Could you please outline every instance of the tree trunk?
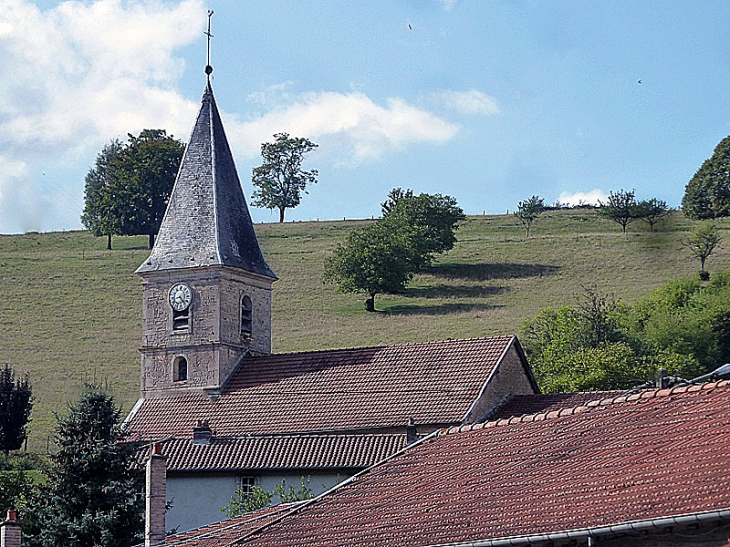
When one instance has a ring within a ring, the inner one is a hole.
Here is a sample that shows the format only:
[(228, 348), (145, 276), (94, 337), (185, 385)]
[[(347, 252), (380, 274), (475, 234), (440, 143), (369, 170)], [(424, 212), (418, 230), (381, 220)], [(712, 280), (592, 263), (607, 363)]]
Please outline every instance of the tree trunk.
[(280, 207), (279, 210), (279, 223), (284, 223), (285, 209), (284, 207)]
[(107, 250), (111, 250), (112, 248), (112, 236), (113, 235), (109, 234), (107, 236)]
[(153, 248), (155, 239), (155, 234), (151, 234), (153, 233), (149, 234), (148, 243), (149, 248), (150, 250)]
[(374, 312), (375, 310), (374, 301), (375, 295), (370, 295), (366, 300), (366, 311), (370, 312)]

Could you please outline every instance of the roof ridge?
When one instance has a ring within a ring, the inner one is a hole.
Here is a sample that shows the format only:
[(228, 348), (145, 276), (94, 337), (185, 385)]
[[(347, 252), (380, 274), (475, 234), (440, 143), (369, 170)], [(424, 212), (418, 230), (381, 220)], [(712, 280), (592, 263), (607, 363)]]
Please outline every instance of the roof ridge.
[(307, 354), (318, 354), (343, 351), (354, 351), (374, 349), (381, 349), (399, 347), (421, 346), (451, 343), (477, 341), (500, 340), (511, 340), (515, 335), (498, 335), (496, 336), (460, 338), (453, 338), (442, 340), (433, 340), (418, 342), (410, 341), (376, 345), (370, 346), (350, 346), (346, 347), (315, 350), (296, 351), (280, 353), (273, 353), (265, 355), (259, 355), (248, 357), (256, 359), (276, 357), (296, 356)]
[(528, 414), (484, 422), (448, 427), (442, 434), (451, 434), (504, 426), (520, 423), (529, 423), (589, 412), (598, 407), (656, 398), (701, 391), (707, 391), (718, 388), (730, 388), (730, 380), (721, 380), (714, 382), (707, 382), (699, 384), (692, 384), (667, 388), (656, 388), (604, 399), (597, 399), (572, 407), (566, 407), (551, 411)]

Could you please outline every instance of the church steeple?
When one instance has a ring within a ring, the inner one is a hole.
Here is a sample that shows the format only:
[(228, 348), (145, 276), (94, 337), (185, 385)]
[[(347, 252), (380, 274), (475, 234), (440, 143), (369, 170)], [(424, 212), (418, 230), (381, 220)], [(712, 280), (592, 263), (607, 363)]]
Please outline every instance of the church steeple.
[(142, 391), (199, 388), (217, 390), (246, 355), (271, 353), (271, 285), (278, 278), (263, 258), (209, 80), (202, 98), (202, 104), (186, 148), (159, 233), (149, 257), (136, 271), (143, 277), (143, 301)]
[(202, 104), (185, 152), (160, 230), (150, 257), (138, 268), (137, 273), (204, 266), (220, 265), (238, 268), (276, 279), (275, 275), (264, 259), (260, 249), (210, 83), (208, 83), (202, 98)]

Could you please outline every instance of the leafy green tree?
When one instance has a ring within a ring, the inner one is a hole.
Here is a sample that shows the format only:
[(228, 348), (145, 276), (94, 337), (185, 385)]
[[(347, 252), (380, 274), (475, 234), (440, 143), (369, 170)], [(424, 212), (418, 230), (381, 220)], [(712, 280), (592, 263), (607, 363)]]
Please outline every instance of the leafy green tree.
[(122, 151), (112, 163), (117, 189), (116, 195), (126, 202), (126, 213), (122, 227), (122, 235), (147, 235), (150, 249), (159, 230), (185, 149), (184, 143), (167, 135), (165, 130), (155, 129), (145, 129), (137, 136), (129, 134), (127, 143)]
[(335, 282), (342, 292), (362, 292), (366, 294), (366, 311), (375, 312), (375, 295), (383, 293), (396, 293), (403, 292), (407, 283), (422, 262), (422, 258), (412, 244), (419, 233), (417, 229), (406, 223), (402, 217), (396, 215), (387, 217), (361, 228), (352, 231), (344, 244), (340, 244), (325, 261), (324, 281)]
[(71, 408), (67, 417), (59, 418), (57, 430), (58, 452), (51, 457), (53, 465), (49, 473), (48, 482), (31, 502), (23, 517), (24, 545), (32, 547), (56, 547), (61, 545), (72, 547), (126, 547), (142, 541), (144, 523), (143, 519), (144, 499), (139, 494), (144, 490), (144, 475), (132, 444), (124, 442), (125, 434), (120, 424), (121, 411), (115, 407), (112, 397), (89, 388)]
[(81, 219), (83, 224), (96, 235), (107, 235), (107, 247), (111, 248), (111, 235), (148, 235), (150, 249), (153, 244), (164, 214), (185, 148), (183, 143), (166, 134), (166, 130), (146, 129), (137, 136), (129, 134), (127, 143), (122, 144), (118, 141), (113, 141), (102, 149), (95, 164), (86, 176), (85, 207)]
[(455, 199), (447, 195), (422, 193), (416, 196), (410, 189), (404, 191), (400, 188), (395, 188), (388, 194), (388, 200), (381, 205), (383, 222), (389, 222), (397, 219), (398, 224), (411, 227), (411, 247), (416, 252), (415, 262), (417, 272), (431, 265), (434, 256), (452, 249), (456, 241), (456, 233), (459, 223), (466, 218), (463, 211), (457, 204)]
[(695, 227), (690, 233), (685, 242), (692, 255), (700, 260), (701, 264), (701, 271), (704, 272), (705, 263), (707, 258), (711, 255), (715, 248), (721, 242), (721, 237), (718, 229), (716, 225), (712, 223), (704, 223)]
[(625, 234), (627, 225), (638, 217), (639, 212), (637, 204), (635, 200), (635, 191), (630, 192), (621, 190), (615, 193), (610, 191), (607, 203), (601, 205), (599, 211), (605, 216), (611, 220), (621, 225), (623, 233)]
[(287, 133), (274, 134), (275, 142), (261, 144), (262, 165), (253, 169), (252, 184), (258, 188), (252, 195), (252, 206), (279, 210), (279, 222), (284, 222), (285, 210), (289, 208), (294, 208), (300, 204), (302, 192), (306, 193), (307, 185), (317, 183), (318, 170), (303, 171), (301, 167), (306, 154), (319, 146), (305, 138), (290, 137)]
[(712, 219), (730, 215), (730, 135), (717, 144), (711, 157), (704, 162), (687, 184), (682, 202), (682, 209), (687, 217), (693, 219)]
[(654, 232), (654, 226), (669, 214), (669, 209), (666, 202), (657, 198), (650, 198), (652, 199), (639, 201), (637, 207), (637, 218), (649, 224), (650, 226), (650, 231)]
[(111, 186), (113, 182), (110, 171), (110, 167), (123, 150), (123, 144), (118, 140), (112, 140), (109, 144), (105, 145), (102, 150), (97, 156), (94, 167), (87, 174), (85, 180), (85, 206), (81, 218), (82, 224), (96, 236), (107, 236), (107, 249), (112, 250), (112, 235), (121, 233), (122, 215), (117, 209), (120, 204), (115, 200)]
[(0, 370), (0, 450), (4, 451), (6, 462), (10, 451), (20, 449), (27, 436), (27, 428), (33, 404), (32, 389), (27, 376), (21, 379), (16, 379), (13, 369), (6, 363)]
[(272, 504), (272, 500), (278, 499), (279, 503), (290, 503), (312, 499), (314, 495), (309, 486), (310, 479), (301, 477), (301, 487), (297, 489), (290, 485), (288, 485), (284, 479), (274, 487), (273, 491), (266, 491), (260, 486), (256, 485), (252, 487), (241, 487), (235, 491), (228, 505), (220, 510), (226, 513), (227, 518), (232, 518), (267, 507)]
[(526, 230), (527, 234), (526, 234), (529, 239), (532, 224), (544, 211), (544, 198), (540, 198), (539, 196), (534, 195), (527, 200), (522, 201), (518, 203), (518, 208), (514, 215), (521, 223)]
[(33, 488), (33, 484), (27, 471), (23, 469), (15, 469), (11, 468), (5, 469), (0, 469), (0, 514), (5, 515), (8, 509), (18, 509), (23, 502), (25, 494)]

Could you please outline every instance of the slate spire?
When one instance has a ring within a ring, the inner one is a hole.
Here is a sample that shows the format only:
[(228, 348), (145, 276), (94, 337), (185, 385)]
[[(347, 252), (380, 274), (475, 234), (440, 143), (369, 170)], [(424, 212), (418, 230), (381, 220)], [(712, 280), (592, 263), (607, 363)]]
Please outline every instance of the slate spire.
[(209, 81), (202, 98), (202, 103), (178, 172), (169, 203), (153, 249), (148, 259), (137, 269), (137, 273), (209, 266), (230, 266), (275, 279), (276, 275), (266, 262), (260, 249), (248, 208), (241, 187), (234, 162)]

